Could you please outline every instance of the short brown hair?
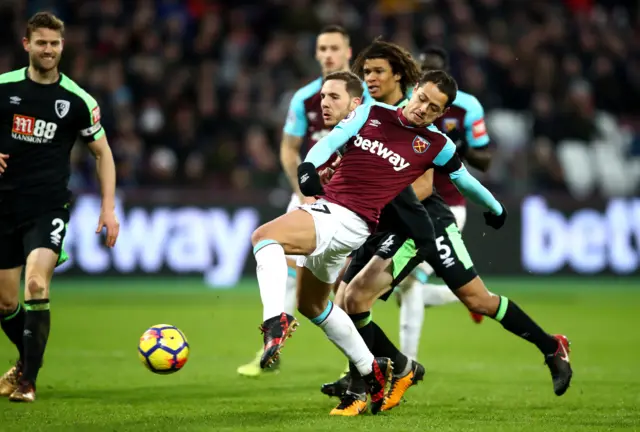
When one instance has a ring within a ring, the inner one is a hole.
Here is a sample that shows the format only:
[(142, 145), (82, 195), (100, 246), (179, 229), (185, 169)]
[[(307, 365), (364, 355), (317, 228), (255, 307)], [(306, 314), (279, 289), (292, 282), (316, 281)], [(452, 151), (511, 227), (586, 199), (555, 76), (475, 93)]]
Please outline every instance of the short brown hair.
[(400, 85), (403, 94), (406, 94), (407, 90), (418, 82), (420, 78), (420, 68), (410, 53), (399, 45), (381, 40), (381, 38), (377, 38), (357, 56), (351, 69), (360, 77), (364, 77), (364, 65), (366, 60), (371, 59), (383, 59), (388, 61), (392, 69), (392, 73), (401, 75)]
[(352, 97), (362, 98), (364, 91), (363, 84), (359, 77), (355, 74), (349, 71), (339, 71), (328, 74), (325, 78), (324, 82), (331, 80), (340, 80), (345, 82), (347, 93)]
[(348, 33), (346, 29), (343, 27), (339, 25), (328, 25), (324, 27), (323, 27), (319, 33), (317, 34), (320, 35), (328, 33), (338, 33), (342, 35), (348, 44), (349, 44), (350, 38)]
[(61, 36), (64, 36), (64, 22), (53, 14), (49, 12), (38, 12), (32, 16), (29, 20), (27, 24), (25, 35), (26, 39), (30, 39), (33, 32), (34, 31), (40, 28), (45, 28), (56, 31), (60, 32)]
[(422, 86), (428, 82), (434, 83), (438, 88), (442, 92), (448, 97), (446, 107), (451, 106), (457, 95), (458, 87), (457, 83), (453, 77), (445, 71), (441, 70), (432, 70), (424, 73), (419, 81), (419, 85)]

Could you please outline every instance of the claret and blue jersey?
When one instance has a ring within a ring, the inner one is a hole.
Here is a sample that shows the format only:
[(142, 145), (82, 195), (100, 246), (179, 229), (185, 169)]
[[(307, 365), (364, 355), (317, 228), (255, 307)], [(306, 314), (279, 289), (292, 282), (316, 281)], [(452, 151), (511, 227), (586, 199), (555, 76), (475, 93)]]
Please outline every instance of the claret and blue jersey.
[[(320, 93), (324, 79), (320, 77), (313, 81), (298, 90), (291, 99), (286, 121), (283, 130), (284, 133), (289, 135), (303, 138), (303, 153), (305, 154), (321, 139), (331, 131), (331, 127), (325, 126), (322, 114)], [(363, 101), (368, 102), (370, 98), (366, 85), (364, 89)]]
[[(462, 91), (458, 91), (457, 96), (449, 110), (443, 116), (437, 120), (436, 124), (442, 132), (447, 133), (454, 129), (459, 129), (464, 135), (467, 144), (470, 148), (479, 149), (488, 146), (490, 139), (486, 129), (484, 118), (484, 109), (476, 97)], [(443, 173), (436, 172), (434, 175), (434, 187), (443, 198), (447, 204), (451, 206), (464, 205), (464, 198), (458, 190), (451, 182), (447, 175)]]
[(451, 140), (434, 126), (424, 127), (411, 127), (403, 116), (401, 108), (377, 102), (371, 102), (355, 109), (309, 152), (305, 160), (318, 167), (325, 163), (337, 149), (346, 144), (344, 156), (331, 181), (324, 189), (324, 197), (353, 211), (375, 228), (380, 210), (406, 187), (427, 170), (435, 166), (446, 167), (451, 171), (450, 178), (463, 188), (477, 195), (478, 199), (500, 213), (501, 207), (489, 192), (473, 178), (455, 156), (456, 147)]

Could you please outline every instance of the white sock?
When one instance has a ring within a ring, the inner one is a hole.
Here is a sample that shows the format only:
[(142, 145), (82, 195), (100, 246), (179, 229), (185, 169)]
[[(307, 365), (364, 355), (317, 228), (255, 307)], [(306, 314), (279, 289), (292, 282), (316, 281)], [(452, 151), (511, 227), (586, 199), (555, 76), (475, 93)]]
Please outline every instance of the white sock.
[(263, 240), (254, 247), (254, 253), (257, 264), (257, 275), (263, 307), (263, 321), (279, 315), (285, 310), (285, 302), (288, 268), (283, 247), (277, 242), (270, 240)]
[(372, 372), (372, 365), (374, 360), (374, 356), (369, 350), (349, 316), (340, 308), (329, 301), (326, 309), (321, 315), (311, 320), (315, 324), (319, 326), (325, 333), (330, 340), (354, 363), (361, 375), (367, 375)]
[(458, 298), (446, 285), (426, 284), (422, 288), (423, 304), (426, 306), (436, 306), (443, 305), (456, 302), (460, 302)]
[(407, 287), (400, 291), (401, 300), (400, 315), (400, 351), (408, 357), (413, 360), (417, 359), (418, 350), (424, 316), (424, 308), (422, 296), (423, 294), (423, 284), (416, 280)]
[(287, 278), (286, 285), (285, 302), (284, 311), (288, 314), (293, 316), (296, 309), (297, 291), (297, 279), (295, 275), (295, 269), (292, 274), (292, 268), (288, 268), (289, 274)]

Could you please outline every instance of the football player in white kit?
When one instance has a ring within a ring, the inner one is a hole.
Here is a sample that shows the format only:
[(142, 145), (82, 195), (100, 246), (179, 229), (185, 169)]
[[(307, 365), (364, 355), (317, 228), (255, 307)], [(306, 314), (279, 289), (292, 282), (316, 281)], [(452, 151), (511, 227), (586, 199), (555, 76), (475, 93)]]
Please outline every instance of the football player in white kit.
[[(348, 34), (344, 28), (336, 25), (331, 25), (322, 29), (317, 38), (316, 45), (316, 58), (322, 70), (322, 76), (316, 79), (298, 90), (294, 95), (291, 100), (281, 142), (281, 160), (282, 166), (293, 191), (290, 203), (287, 208), (287, 212), (297, 208), (304, 200), (298, 185), (297, 169), (301, 162), (301, 151), (307, 152), (332, 129), (324, 125), (321, 105), (320, 92), (324, 77), (333, 72), (349, 70), (352, 51)], [(286, 312), (293, 315), (296, 303), (296, 256), (287, 256), (288, 269), (289, 273), (287, 283)], [(266, 370), (260, 368), (259, 362), (262, 351), (262, 346), (252, 361), (239, 367), (237, 371), (240, 375), (254, 377), (266, 371), (278, 371), (278, 363)], [(327, 166), (334, 161), (330, 160)]]

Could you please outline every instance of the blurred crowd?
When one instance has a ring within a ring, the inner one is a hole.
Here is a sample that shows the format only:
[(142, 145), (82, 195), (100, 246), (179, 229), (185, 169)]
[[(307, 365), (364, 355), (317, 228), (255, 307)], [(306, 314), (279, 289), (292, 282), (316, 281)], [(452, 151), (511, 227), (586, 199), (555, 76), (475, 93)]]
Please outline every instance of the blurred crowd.
[[(452, 71), (462, 89), (478, 97), (488, 113), (497, 113), (490, 126), (500, 129), (506, 118), (521, 115), (524, 133), (498, 129), (494, 143), (498, 153), (504, 145), (506, 156), (497, 158), (496, 170), (488, 179), (495, 187), (556, 190), (566, 189), (562, 161), (554, 152), (558, 144), (569, 139), (588, 143), (603, 136), (596, 113), (603, 112), (634, 130), (640, 109), (640, 16), (636, 1), (614, 0), (236, 0), (232, 2), (209, 0), (3, 0), (0, 5), (0, 16), (6, 24), (0, 28), (0, 71), (24, 66), (26, 57), (19, 42), (27, 17), (39, 10), (53, 10), (68, 26), (61, 69), (99, 100), (104, 125), (118, 162), (119, 183), (122, 188), (166, 184), (208, 188), (270, 188), (283, 185), (278, 154), (281, 131), (289, 101), (294, 91), (320, 74), (314, 59), (315, 35), (326, 24), (341, 24), (351, 33), (354, 55), (378, 34), (404, 46), (417, 55), (424, 45), (440, 45), (450, 51)], [(71, 184), (77, 189), (95, 187), (90, 156), (78, 145), (72, 156), (76, 171)], [(628, 154), (640, 153), (632, 132)]]

